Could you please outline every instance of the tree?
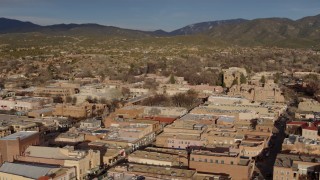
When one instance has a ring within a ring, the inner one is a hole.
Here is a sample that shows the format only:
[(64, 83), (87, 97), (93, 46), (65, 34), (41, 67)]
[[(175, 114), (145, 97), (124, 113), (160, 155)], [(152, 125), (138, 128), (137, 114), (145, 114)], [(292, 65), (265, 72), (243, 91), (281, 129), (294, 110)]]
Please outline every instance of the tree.
[(235, 78), (232, 83), (232, 86), (235, 85), (239, 84), (238, 83), (238, 78)]
[(145, 106), (170, 106), (171, 104), (171, 100), (167, 96), (160, 94), (156, 94), (155, 96), (147, 98), (148, 99), (143, 100), (141, 104)]
[(100, 82), (103, 82), (105, 80), (106, 76), (102, 71), (100, 74)]
[(101, 98), (99, 101), (99, 103), (103, 104), (107, 104), (108, 100), (107, 102), (106, 98)]
[(125, 87), (122, 87), (121, 91), (122, 95), (126, 97), (130, 95), (130, 89)]
[(153, 79), (146, 79), (144, 82), (143, 88), (154, 90), (156, 90), (159, 85), (160, 84)]
[(53, 103), (63, 103), (63, 100), (61, 96), (57, 96), (53, 97)]
[(92, 99), (92, 103), (98, 103), (98, 99), (96, 97)]
[(309, 74), (304, 77), (304, 81), (307, 83), (307, 87), (305, 89), (306, 94), (312, 96), (313, 96), (319, 92), (320, 92), (320, 88), (318, 76), (317, 76), (313, 74)]
[(223, 82), (224, 76), (223, 78), (223, 74), (221, 71), (218, 75), (218, 80), (217, 85), (222, 85), (220, 86), (225, 87), (225, 83)]
[(71, 103), (72, 101), (72, 97), (71, 96), (67, 96), (66, 99), (66, 103)]
[(175, 78), (173, 74), (171, 74), (169, 80), (170, 85), (171, 84), (175, 84), (176, 82)]
[(265, 76), (263, 75), (260, 80), (260, 83), (265, 84), (266, 82)]
[(281, 77), (280, 73), (276, 73), (274, 76), (274, 83), (277, 83), (275, 84), (279, 83)]
[(92, 97), (91, 96), (87, 96), (89, 97), (86, 97), (86, 101), (90, 103), (93, 103)]
[(250, 121), (250, 125), (252, 129), (256, 129), (257, 123), (258, 125), (258, 120), (257, 119), (253, 119), (251, 120)]
[(77, 97), (73, 97), (72, 100), (72, 104), (76, 104), (77, 102)]
[(0, 90), (5, 88), (4, 83), (5, 82), (0, 82)]
[(246, 84), (247, 82), (247, 80), (243, 73), (241, 73), (240, 80), (241, 85), (242, 84)]
[(171, 101), (174, 106), (179, 107), (184, 107), (188, 109), (192, 108), (198, 105), (199, 102), (200, 104), (200, 100), (197, 97), (197, 93), (194, 91), (189, 91), (186, 93), (180, 93), (175, 95), (171, 97)]

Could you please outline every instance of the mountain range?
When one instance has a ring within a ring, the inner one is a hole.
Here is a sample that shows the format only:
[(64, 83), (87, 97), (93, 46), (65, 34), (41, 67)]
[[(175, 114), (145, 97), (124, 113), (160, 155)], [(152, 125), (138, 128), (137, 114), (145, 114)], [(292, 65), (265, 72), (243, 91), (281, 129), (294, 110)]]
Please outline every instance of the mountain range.
[(110, 26), (105, 26), (97, 24), (59, 24), (47, 26), (42, 26), (29, 22), (25, 22), (17, 20), (4, 18), (0, 18), (0, 34), (24, 33), (37, 32), (49, 34), (79, 35), (90, 36), (97, 36), (101, 35), (114, 36), (145, 37), (158, 37), (193, 36), (202, 35), (211, 40), (217, 40), (226, 42), (231, 44), (244, 45), (268, 45), (287, 46), (310, 47), (319, 46), (320, 38), (320, 15), (310, 16), (295, 20), (284, 18), (264, 18), (251, 20), (241, 19), (236, 19), (216, 21), (204, 22), (189, 25), (173, 31), (167, 32), (162, 30), (152, 31), (143, 31), (126, 29)]

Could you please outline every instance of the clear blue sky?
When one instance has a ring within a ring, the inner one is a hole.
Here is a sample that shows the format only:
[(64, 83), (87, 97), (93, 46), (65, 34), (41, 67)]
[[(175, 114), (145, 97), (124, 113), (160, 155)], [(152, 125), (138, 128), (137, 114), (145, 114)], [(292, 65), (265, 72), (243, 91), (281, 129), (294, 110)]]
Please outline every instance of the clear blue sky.
[(96, 23), (134, 29), (149, 30), (163, 29), (169, 31), (194, 23), (198, 22), (239, 18), (251, 19), (267, 17), (285, 17), (293, 19), (298, 19), (305, 16), (320, 14), (320, 0), (0, 0), (0, 17), (12, 18), (29, 21), (43, 25), (62, 23)]

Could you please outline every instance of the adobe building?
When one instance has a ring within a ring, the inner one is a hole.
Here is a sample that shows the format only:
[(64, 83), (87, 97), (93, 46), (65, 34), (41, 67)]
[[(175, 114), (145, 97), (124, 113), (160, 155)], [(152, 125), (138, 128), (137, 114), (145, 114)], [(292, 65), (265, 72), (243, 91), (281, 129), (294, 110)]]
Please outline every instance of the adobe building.
[(240, 82), (240, 81), (242, 74), (246, 77), (247, 77), (247, 73), (245, 69), (243, 68), (233, 67), (228, 68), (230, 69), (225, 69), (221, 70), (223, 71), (223, 81), (226, 87), (231, 87), (236, 79), (236, 81), (239, 86)]
[(228, 94), (229, 96), (238, 97), (243, 97), (250, 100), (251, 101), (261, 102), (278, 103), (284, 103), (285, 99), (282, 90), (276, 84), (272, 83), (270, 84), (266, 84), (263, 86), (249, 85), (245, 84), (239, 85), (235, 85), (230, 88)]
[(70, 167), (52, 166), (40, 164), (35, 164), (15, 163), (5, 162), (0, 168), (0, 179), (21, 180), (29, 180), (33, 179), (42, 180), (69, 180), (76, 179), (76, 176), (75, 167)]
[(106, 106), (105, 104), (97, 104), (83, 103), (83, 104), (75, 106), (76, 105), (64, 104), (58, 104), (54, 109), (52, 114), (55, 116), (59, 116), (77, 118), (85, 118), (90, 117), (93, 115), (101, 113), (105, 110)]
[(130, 164), (122, 164), (112, 168), (108, 171), (108, 177), (109, 177), (116, 180), (122, 180), (127, 178), (125, 177), (137, 178), (137, 174), (142, 176), (146, 178), (147, 179), (165, 179), (186, 180), (192, 180), (197, 179), (196, 176), (197, 172), (193, 170), (182, 169), (178, 168), (171, 168), (160, 166), (154, 166), (150, 165), (138, 164), (128, 163)]
[(305, 155), (293, 154), (278, 154), (274, 165), (273, 175), (273, 179), (276, 180), (282, 180), (287, 179), (291, 180), (306, 179), (319, 179), (320, 165), (320, 157), (318, 156)]
[(49, 147), (33, 146), (29, 146), (22, 155), (17, 158), (18, 161), (33, 163), (38, 163), (54, 165), (58, 165), (66, 167), (76, 167), (76, 176), (78, 180), (82, 180), (87, 179), (88, 174), (93, 173), (99, 169), (100, 163), (100, 151), (90, 150), (86, 151), (82, 150), (74, 150), (74, 148), (69, 146), (62, 148)]
[(250, 179), (253, 173), (254, 167), (254, 161), (249, 159), (242, 159), (238, 153), (230, 148), (216, 147), (214, 148), (210, 148), (199, 150), (193, 150), (190, 155), (189, 166), (190, 169), (194, 169), (198, 172), (204, 173), (225, 174), (230, 175), (232, 179), (237, 180), (246, 180)]
[(1, 164), (5, 162), (12, 162), (18, 157), (16, 156), (22, 155), (25, 150), (30, 146), (35, 145), (39, 145), (40, 140), (40, 136), (38, 132), (34, 131), (22, 131), (15, 133), (0, 139), (0, 164)]
[(186, 153), (186, 151), (180, 151), (185, 153), (183, 154), (166, 153), (160, 152), (148, 151), (150, 149), (145, 150), (138, 150), (128, 155), (128, 162), (133, 163), (145, 164), (161, 166), (174, 167), (180, 167), (185, 166), (183, 167), (188, 167), (188, 159)]
[(314, 155), (319, 155), (320, 153), (320, 141), (318, 140), (309, 139), (298, 135), (292, 135), (292, 134), (287, 137), (289, 138), (285, 138), (282, 145), (282, 151), (285, 152), (296, 153)]
[(307, 99), (305, 98), (299, 103), (297, 112), (295, 113), (295, 117), (301, 119), (311, 119), (315, 118), (315, 113), (319, 113), (320, 111), (320, 103), (318, 101), (311, 99)]
[(34, 96), (39, 97), (64, 97), (71, 96), (75, 94), (76, 94), (76, 89), (71, 87), (62, 87), (52, 86), (48, 86), (46, 87), (37, 87), (34, 92)]

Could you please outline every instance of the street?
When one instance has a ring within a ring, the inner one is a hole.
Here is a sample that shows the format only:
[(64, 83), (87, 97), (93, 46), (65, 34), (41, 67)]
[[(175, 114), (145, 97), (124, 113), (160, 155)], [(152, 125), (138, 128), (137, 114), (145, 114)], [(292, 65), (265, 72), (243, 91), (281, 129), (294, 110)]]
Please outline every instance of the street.
[(257, 162), (256, 163), (255, 171), (259, 173), (260, 174), (259, 176), (254, 178), (254, 179), (259, 180), (265, 179), (269, 180), (272, 179), (273, 173), (273, 166), (275, 162), (277, 154), (281, 151), (283, 141), (285, 137), (285, 130), (286, 122), (286, 118), (284, 118), (280, 117), (279, 121), (280, 122), (275, 125), (278, 129), (279, 131), (274, 138), (271, 139), (271, 146), (269, 149), (270, 152), (267, 158), (265, 155), (267, 153), (264, 153), (263, 158), (263, 159)]

